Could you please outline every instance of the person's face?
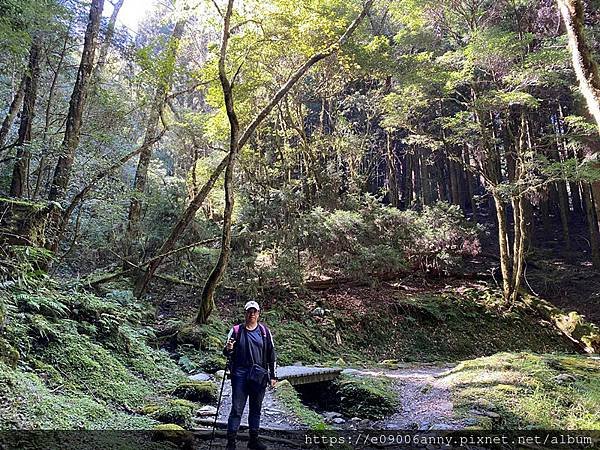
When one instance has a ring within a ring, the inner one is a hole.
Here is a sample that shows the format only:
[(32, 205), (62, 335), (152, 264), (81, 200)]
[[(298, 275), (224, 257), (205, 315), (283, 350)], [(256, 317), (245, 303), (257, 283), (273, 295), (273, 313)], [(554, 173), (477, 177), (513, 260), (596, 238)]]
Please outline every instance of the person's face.
[(245, 311), (245, 313), (246, 321), (251, 323), (257, 321), (259, 317), (259, 312), (257, 309), (253, 308), (249, 308), (249, 309)]

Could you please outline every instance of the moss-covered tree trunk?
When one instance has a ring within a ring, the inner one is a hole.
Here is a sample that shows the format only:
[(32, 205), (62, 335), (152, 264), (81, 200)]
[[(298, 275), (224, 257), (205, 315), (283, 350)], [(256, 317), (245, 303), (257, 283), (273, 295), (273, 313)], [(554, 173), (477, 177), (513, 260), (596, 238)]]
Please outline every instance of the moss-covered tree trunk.
[(10, 131), (19, 110), (22, 104), (24, 96), (26, 83), (30, 76), (29, 72), (26, 72), (21, 81), (15, 94), (0, 128), (0, 153), (2, 147), (4, 147)]
[[(585, 37), (584, 24), (584, 5), (582, 0), (557, 0), (560, 13), (567, 32), (572, 59), (572, 64), (579, 83), (580, 89), (586, 101), (587, 107), (594, 119), (600, 134), (600, 71), (596, 62), (593, 57), (592, 50)], [(600, 221), (600, 180), (591, 183), (596, 216)], [(600, 156), (597, 152), (590, 158), (593, 165), (600, 170)]]
[(76, 152), (79, 142), (84, 110), (86, 104), (94, 61), (101, 18), (104, 4), (104, 0), (92, 0), (84, 41), (83, 51), (76, 80), (71, 97), (67, 116), (65, 133), (61, 148), (61, 152), (54, 173), (49, 198), (50, 200), (59, 201), (63, 199), (66, 193)]
[(18, 198), (28, 195), (28, 188), (29, 165), (31, 154), (28, 145), (32, 137), (32, 126), (35, 112), (35, 108), (40, 70), (41, 44), (39, 36), (35, 36), (31, 46), (25, 84), (25, 91), (17, 142), (16, 160), (14, 165), (11, 183), (10, 196)]

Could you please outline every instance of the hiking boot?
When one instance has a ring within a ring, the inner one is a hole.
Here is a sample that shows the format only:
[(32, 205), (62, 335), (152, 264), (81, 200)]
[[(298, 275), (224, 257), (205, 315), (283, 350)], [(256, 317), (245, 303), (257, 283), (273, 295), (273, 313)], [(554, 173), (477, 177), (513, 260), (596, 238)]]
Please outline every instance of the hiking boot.
[(258, 431), (256, 431), (250, 430), (249, 434), (250, 438), (248, 444), (247, 443), (247, 448), (253, 450), (267, 450), (268, 447), (258, 439)]
[(227, 432), (227, 443), (225, 449), (226, 450), (236, 450), (236, 433)]

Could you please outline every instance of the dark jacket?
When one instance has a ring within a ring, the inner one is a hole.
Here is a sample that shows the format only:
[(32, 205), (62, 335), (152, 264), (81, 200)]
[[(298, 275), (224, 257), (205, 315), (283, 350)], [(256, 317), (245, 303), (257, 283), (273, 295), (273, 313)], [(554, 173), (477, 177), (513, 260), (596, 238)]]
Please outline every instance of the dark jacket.
[[(244, 324), (240, 324), (239, 329), (238, 336), (234, 336), (234, 328), (232, 327), (226, 339), (228, 340), (233, 337), (236, 341), (233, 348), (229, 353), (224, 346), (223, 351), (224, 356), (230, 357), (232, 373), (238, 366), (240, 361), (250, 361), (250, 356), (248, 355), (247, 332)], [(259, 324), (258, 328), (262, 335), (261, 325), (267, 334), (263, 338), (263, 342), (262, 351), (260, 351), (260, 357), (254, 362), (269, 371), (269, 375), (270, 379), (277, 379), (276, 370), (276, 355), (272, 335), (269, 329), (263, 324)]]

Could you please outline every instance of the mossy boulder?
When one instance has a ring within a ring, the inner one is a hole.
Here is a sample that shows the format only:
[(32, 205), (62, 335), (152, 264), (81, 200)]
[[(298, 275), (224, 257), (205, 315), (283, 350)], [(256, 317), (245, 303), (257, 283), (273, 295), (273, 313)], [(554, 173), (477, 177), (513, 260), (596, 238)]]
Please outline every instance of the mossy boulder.
[(176, 341), (178, 346), (190, 346), (196, 349), (207, 351), (214, 351), (222, 349), (225, 343), (224, 340), (228, 330), (224, 323), (217, 319), (210, 319), (208, 323), (201, 325), (193, 323), (183, 324), (177, 333)]
[(0, 360), (2, 361), (12, 368), (16, 367), (20, 356), (19, 352), (4, 339), (0, 338)]
[(150, 415), (156, 412), (160, 409), (160, 406), (156, 404), (150, 404), (142, 407), (139, 411), (141, 414), (146, 415)]
[(277, 398), (292, 414), (298, 418), (301, 423), (313, 430), (324, 430), (330, 427), (324, 423), (323, 417), (302, 403), (298, 393), (290, 383), (286, 380), (283, 380), (278, 383), (274, 393)]
[(207, 373), (213, 374), (219, 370), (223, 370), (226, 364), (226, 359), (222, 354), (214, 351), (208, 352), (202, 352), (195, 349), (183, 348), (179, 347), (180, 353), (180, 357), (178, 363), (180, 367), (189, 373), (195, 373), (199, 371)]
[(196, 349), (202, 349), (205, 338), (205, 334), (203, 331), (202, 327), (195, 324), (186, 324), (181, 328), (177, 334), (177, 345), (189, 345)]
[(185, 431), (185, 429), (178, 425), (174, 424), (159, 424), (153, 427), (153, 429), (157, 431)]
[(367, 377), (363, 377), (344, 375), (337, 380), (334, 384), (335, 396), (340, 399), (340, 410), (346, 417), (358, 417), (370, 419), (381, 419), (393, 413), (397, 406), (397, 397), (393, 389), (389, 380), (383, 378)]
[(172, 394), (176, 397), (194, 402), (207, 403), (214, 403), (217, 399), (217, 390), (215, 385), (209, 381), (187, 381), (179, 384), (174, 390)]
[(194, 439), (193, 434), (179, 425), (172, 423), (165, 424), (161, 424), (154, 426), (153, 430), (154, 430), (152, 437), (154, 441), (167, 441), (173, 443), (179, 448), (190, 449), (194, 448)]
[(199, 362), (199, 368), (203, 371), (207, 373), (213, 374), (218, 371), (223, 369), (226, 364), (226, 358), (219, 354), (209, 354), (201, 359)]
[[(195, 405), (191, 402), (180, 399), (171, 400), (160, 405), (153, 412), (149, 414), (150, 417), (160, 422), (167, 424), (175, 424), (181, 427), (188, 428), (192, 427), (192, 421)], [(154, 409), (152, 404), (144, 408), (148, 410)]]

